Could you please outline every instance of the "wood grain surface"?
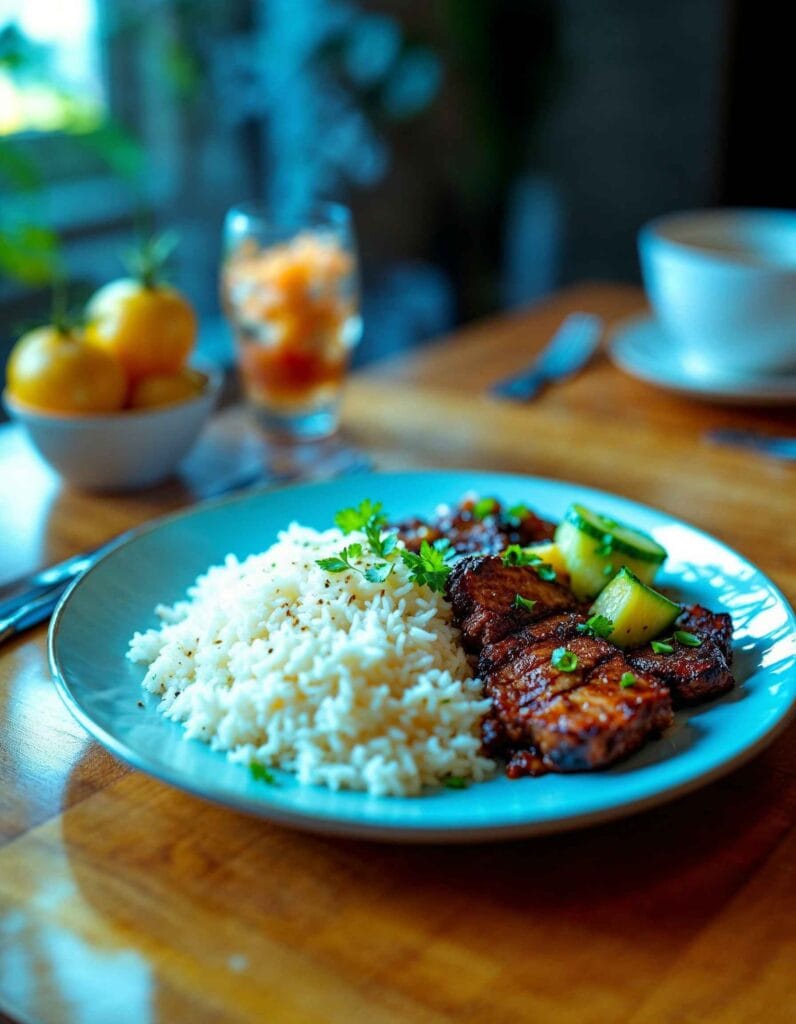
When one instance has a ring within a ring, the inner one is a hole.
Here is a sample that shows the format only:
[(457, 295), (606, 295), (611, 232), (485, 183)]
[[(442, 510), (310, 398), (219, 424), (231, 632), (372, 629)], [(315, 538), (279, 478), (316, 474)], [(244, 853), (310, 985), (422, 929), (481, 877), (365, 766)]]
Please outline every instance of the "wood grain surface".
[[(794, 1019), (796, 796), (793, 726), (751, 764), (686, 799), (613, 824), (560, 836), (493, 846), (407, 848), (302, 835), (208, 804), (125, 767), (92, 742), (64, 709), (49, 682), (43, 627), (0, 649), (0, 1005), (14, 1022), (197, 1022), (579, 1022), (786, 1022)], [(737, 410), (692, 403), (634, 382), (599, 356), (586, 372), (526, 406), (491, 400), (488, 383), (523, 364), (571, 310), (595, 311), (614, 322), (641, 307), (641, 293), (630, 287), (597, 285), (569, 290), (530, 311), (478, 326), (353, 379), (345, 403), (346, 441), (373, 454), (379, 466), (465, 466), (543, 474), (613, 490), (685, 518), (739, 549), (796, 599), (796, 486), (793, 466), (705, 441), (706, 428), (725, 423), (796, 434), (792, 410)], [(178, 480), (145, 494), (97, 497), (70, 492), (37, 460), (16, 428), (0, 429), (0, 583), (196, 498), (205, 485), (272, 455), (240, 409), (220, 413)]]

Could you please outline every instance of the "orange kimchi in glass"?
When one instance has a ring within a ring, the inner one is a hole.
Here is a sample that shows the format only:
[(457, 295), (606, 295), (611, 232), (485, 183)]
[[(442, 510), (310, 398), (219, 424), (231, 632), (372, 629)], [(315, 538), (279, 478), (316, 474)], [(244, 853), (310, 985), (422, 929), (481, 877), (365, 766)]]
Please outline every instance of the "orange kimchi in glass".
[(230, 210), (225, 220), (222, 277), (222, 302), (235, 336), (239, 367), (244, 391), (263, 425), (277, 434), (305, 438), (328, 436), (337, 429), (340, 397), (352, 350), (361, 337), (357, 260), (350, 215), (346, 207), (329, 203), (316, 206), (306, 217), (280, 219), (256, 204), (243, 204)]

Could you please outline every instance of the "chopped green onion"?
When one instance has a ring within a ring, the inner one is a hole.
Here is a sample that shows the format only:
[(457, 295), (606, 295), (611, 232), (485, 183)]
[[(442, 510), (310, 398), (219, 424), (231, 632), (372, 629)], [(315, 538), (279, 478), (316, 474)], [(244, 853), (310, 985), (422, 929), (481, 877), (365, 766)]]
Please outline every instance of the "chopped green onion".
[(634, 686), (637, 680), (635, 675), (631, 672), (624, 672), (620, 680), (620, 684), (621, 688), (628, 688)]
[(516, 594), (513, 603), (513, 607), (531, 612), (536, 602), (536, 601), (522, 597), (520, 594)]
[(546, 581), (554, 581), (558, 578), (556, 572), (550, 564), (546, 563), (543, 563), (535, 566), (535, 571), (540, 579)]
[(541, 556), (534, 552), (522, 547), (518, 544), (511, 544), (505, 550), (501, 556), (502, 561), (505, 566), (518, 566), (535, 565), (542, 562)]
[(506, 514), (508, 518), (519, 521), (528, 516), (530, 511), (528, 507), (524, 504), (520, 503), (510, 507), (507, 511)]
[(576, 654), (568, 650), (564, 647), (559, 647), (552, 652), (551, 659), (551, 664), (556, 668), (563, 672), (573, 672), (578, 666), (578, 658)]
[(596, 637), (607, 638), (613, 630), (614, 624), (612, 620), (607, 617), (600, 614), (596, 614), (577, 626), (577, 631), (581, 633), (589, 634)]
[(693, 633), (686, 631), (679, 630), (674, 632), (674, 637), (677, 641), (685, 646), (692, 647), (700, 647), (703, 641)]
[(452, 789), (466, 789), (468, 784), (466, 778), (455, 776), (449, 776), (442, 780), (445, 787)]
[(672, 654), (674, 649), (672, 645), (664, 641), (651, 641), (651, 647), (654, 653), (661, 654)]
[(475, 519), (481, 521), (496, 511), (498, 507), (498, 501), (494, 498), (482, 498), (473, 505), (472, 514)]
[(264, 765), (257, 762), (250, 762), (249, 769), (251, 777), (254, 781), (260, 781), (272, 785), (276, 783), (276, 779), (273, 773)]

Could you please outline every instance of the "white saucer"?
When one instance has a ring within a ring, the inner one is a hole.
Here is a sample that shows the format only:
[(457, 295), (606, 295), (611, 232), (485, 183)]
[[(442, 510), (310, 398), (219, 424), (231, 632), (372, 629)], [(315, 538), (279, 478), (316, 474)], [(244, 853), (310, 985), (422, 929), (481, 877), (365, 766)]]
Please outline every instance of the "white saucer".
[(796, 404), (796, 371), (786, 371), (770, 375), (738, 375), (694, 376), (672, 351), (672, 346), (660, 323), (650, 314), (634, 316), (620, 322), (613, 331), (609, 347), (609, 354), (616, 365), (629, 374), (648, 383), (710, 402), (752, 405), (783, 405)]

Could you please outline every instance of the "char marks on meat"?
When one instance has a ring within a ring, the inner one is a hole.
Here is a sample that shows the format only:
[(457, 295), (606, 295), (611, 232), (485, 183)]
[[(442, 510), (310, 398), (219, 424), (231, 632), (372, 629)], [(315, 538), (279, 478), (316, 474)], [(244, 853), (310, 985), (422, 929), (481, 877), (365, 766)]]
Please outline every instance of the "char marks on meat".
[[(513, 777), (547, 771), (569, 772), (605, 767), (637, 750), (647, 739), (672, 723), (670, 692), (654, 678), (636, 670), (633, 686), (621, 686), (632, 668), (621, 651), (605, 640), (581, 635), (576, 628), (586, 620), (576, 611), (549, 617), (482, 649), (477, 671), (493, 704), (482, 726), (483, 747), (491, 756), (506, 756), (508, 763), (507, 773)], [(578, 658), (577, 668), (571, 672), (561, 671), (552, 665), (553, 651), (563, 645)]]
[[(506, 566), (498, 555), (472, 556), (461, 559), (454, 567), (447, 581), (447, 596), (452, 605), (454, 618), (461, 630), (463, 645), (467, 651), (477, 652), (485, 645), (498, 641), (531, 622), (556, 612), (577, 608), (577, 602), (569, 589), (557, 582), (541, 580), (532, 566)], [(515, 606), (516, 595), (533, 602), (532, 610)]]
[(669, 687), (675, 707), (693, 704), (715, 698), (730, 690), (735, 685), (731, 670), (732, 656), (732, 623), (729, 614), (713, 613), (697, 604), (686, 608), (676, 624), (676, 629), (691, 632), (701, 640), (700, 646), (694, 647), (683, 644), (674, 637), (667, 641), (674, 648), (671, 654), (656, 653), (650, 644), (628, 653), (628, 659), (636, 671), (653, 674)]
[(427, 520), (418, 518), (404, 520), (396, 525), (397, 531), (409, 550), (418, 551), (423, 540), (430, 542), (443, 538), (447, 539), (455, 551), (460, 554), (483, 553), (497, 554), (511, 544), (529, 545), (552, 539), (555, 529), (555, 524), (539, 517), (525, 507), (520, 514), (510, 515), (499, 502), (495, 501), (490, 512), (480, 518), (473, 513), (477, 503), (473, 500), (465, 500), (458, 506), (441, 510), (439, 514)]
[[(632, 670), (624, 655), (613, 645), (604, 640), (583, 635), (577, 630), (587, 619), (569, 589), (556, 582), (541, 580), (532, 566), (507, 566), (496, 556), (463, 558), (454, 568), (448, 580), (448, 595), (467, 650), (480, 652), (477, 671), (493, 704), (482, 725), (483, 748), (492, 756), (506, 756), (510, 776), (547, 771), (573, 771), (604, 767), (636, 750), (650, 736), (671, 722), (671, 700), (668, 690), (651, 677), (636, 671), (633, 686), (621, 687), (621, 677)], [(576, 670), (570, 673), (552, 666), (552, 652), (563, 645), (579, 659)], [(517, 593), (535, 602), (532, 609), (514, 608), (514, 598)]]
[[(672, 722), (672, 708), (716, 697), (732, 688), (732, 623), (729, 615), (717, 614), (697, 605), (684, 609), (674, 628), (695, 634), (701, 642), (693, 647), (672, 638), (672, 654), (656, 654), (650, 645), (625, 652), (604, 639), (585, 634), (587, 610), (561, 582), (541, 580), (533, 565), (505, 565), (498, 554), (511, 544), (529, 545), (552, 538), (555, 526), (524, 509), (511, 515), (495, 501), (486, 515), (475, 515), (476, 502), (467, 501), (428, 520), (409, 520), (398, 525), (399, 534), (411, 550), (444, 537), (463, 558), (452, 569), (445, 589), (466, 650), (472, 655), (492, 706), (482, 722), (483, 749), (488, 755), (505, 758), (510, 777), (553, 771), (566, 772), (603, 768), (632, 753)], [(553, 652), (562, 646), (578, 658), (573, 672), (553, 666)], [(517, 606), (516, 595), (533, 604)]]

